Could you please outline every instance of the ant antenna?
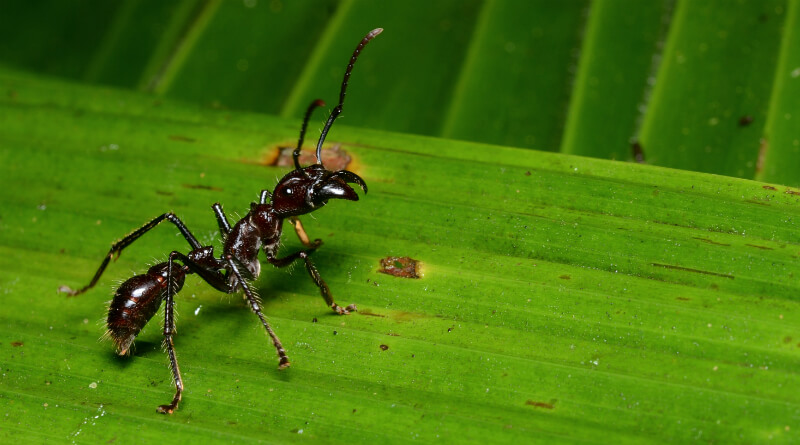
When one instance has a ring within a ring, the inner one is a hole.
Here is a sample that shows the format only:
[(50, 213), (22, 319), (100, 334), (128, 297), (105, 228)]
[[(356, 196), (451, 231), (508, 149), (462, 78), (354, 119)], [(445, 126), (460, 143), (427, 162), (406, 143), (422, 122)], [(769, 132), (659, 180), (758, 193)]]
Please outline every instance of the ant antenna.
[(298, 171), (302, 168), (299, 162), (299, 157), (304, 138), (309, 120), (312, 113), (315, 108), (320, 107), (325, 105), (324, 101), (320, 99), (317, 99), (310, 104), (305, 114), (304, 120), (302, 126), (297, 146), (292, 155), (295, 167)]
[(382, 32), (383, 28), (376, 28), (368, 33), (360, 42), (356, 48), (348, 64), (341, 87), (339, 102), (337, 106), (332, 111), (321, 133), (316, 149), (317, 164), (322, 165), (321, 156), (321, 151), (323, 143), (330, 128), (338, 116), (342, 111), (343, 104), (349, 79), (354, 65), (361, 51), (367, 43)]

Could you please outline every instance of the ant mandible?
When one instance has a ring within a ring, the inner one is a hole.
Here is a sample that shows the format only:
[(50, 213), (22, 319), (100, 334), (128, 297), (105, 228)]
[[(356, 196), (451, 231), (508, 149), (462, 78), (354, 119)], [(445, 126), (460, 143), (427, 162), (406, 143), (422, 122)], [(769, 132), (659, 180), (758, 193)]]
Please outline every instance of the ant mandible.
[[(134, 339), (164, 302), (164, 343), (169, 360), (176, 391), (171, 403), (158, 406), (158, 413), (171, 414), (180, 402), (184, 386), (176, 357), (173, 339), (175, 332), (174, 295), (182, 289), (186, 275), (195, 274), (220, 292), (233, 293), (241, 289), (252, 311), (257, 315), (276, 348), (279, 359), (279, 370), (288, 367), (290, 363), (284, 348), (262, 313), (260, 300), (248, 283), (260, 275), (259, 249), (263, 248), (268, 262), (277, 267), (286, 267), (300, 258), (327, 303), (340, 316), (356, 309), (355, 304), (343, 308), (335, 302), (329, 288), (309, 258), (309, 254), (323, 243), (319, 238), (311, 242), (297, 216), (320, 209), (330, 199), (359, 200), (358, 195), (348, 183), (357, 184), (366, 194), (367, 186), (361, 177), (347, 170), (329, 171), (322, 165), (321, 150), (328, 131), (341, 112), (351, 71), (362, 49), (383, 30), (379, 28), (369, 32), (359, 43), (349, 61), (341, 87), (338, 105), (333, 109), (324, 126), (316, 147), (316, 163), (304, 168), (299, 163), (300, 153), (311, 112), (325, 103), (321, 100), (312, 101), (305, 114), (297, 146), (293, 152), (294, 169), (280, 180), (273, 193), (263, 189), (258, 203), (252, 203), (249, 212), (232, 227), (219, 202), (212, 205), (223, 240), (223, 254), (215, 258), (212, 246), (203, 246), (173, 212), (162, 214), (113, 244), (90, 283), (76, 291), (64, 285), (58, 289), (72, 297), (81, 294), (95, 286), (112, 258), (116, 259), (125, 248), (165, 220), (174, 224), (193, 249), (186, 254), (176, 251), (170, 253), (167, 261), (151, 266), (146, 274), (134, 276), (123, 283), (116, 291), (109, 307), (107, 321), (107, 334), (115, 344), (119, 355), (128, 354)], [(289, 219), (298, 237), (307, 249), (282, 258), (277, 257), (284, 219)]]

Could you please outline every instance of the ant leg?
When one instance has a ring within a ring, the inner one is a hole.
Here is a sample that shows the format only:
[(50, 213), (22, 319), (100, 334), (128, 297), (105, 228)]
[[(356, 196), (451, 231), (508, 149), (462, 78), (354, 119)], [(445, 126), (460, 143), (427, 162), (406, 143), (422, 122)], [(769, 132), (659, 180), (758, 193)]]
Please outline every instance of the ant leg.
[(215, 214), (220, 232), (224, 240), (230, 232), (232, 230), (229, 222), (220, 203), (217, 202), (212, 205), (212, 208)]
[(282, 369), (291, 366), (288, 357), (280, 341), (266, 320), (261, 310), (259, 298), (252, 292), (244, 279), (231, 255), (227, 255), (225, 258), (230, 269), (237, 279), (243, 290), (252, 310), (260, 319), (268, 334), (271, 338), (280, 358), (279, 369)]
[[(167, 286), (167, 294), (165, 300), (165, 317), (163, 333), (164, 337), (164, 345), (168, 353), (173, 380), (176, 387), (176, 392), (170, 405), (160, 405), (157, 409), (158, 413), (169, 414), (173, 413), (181, 399), (182, 392), (184, 387), (177, 360), (174, 345), (172, 338), (175, 332), (174, 303), (174, 295), (173, 286)], [(168, 283), (172, 282), (173, 276), (173, 269), (176, 263), (175, 258), (181, 255), (177, 252), (173, 251), (169, 257), (167, 276)]]
[(311, 249), (315, 249), (323, 244), (322, 240), (318, 238), (311, 242), (300, 220), (296, 217), (290, 217), (289, 220), (291, 224), (292, 224), (299, 239), (303, 245)]
[(269, 263), (277, 267), (286, 267), (296, 260), (301, 259), (304, 261), (306, 268), (315, 284), (319, 287), (322, 296), (329, 307), (335, 312), (340, 315), (345, 315), (352, 311), (358, 310), (355, 304), (351, 304), (344, 308), (335, 303), (334, 299), (328, 286), (322, 278), (308, 255), (314, 250), (310, 249), (305, 251), (300, 251), (283, 258), (278, 258), (268, 255), (267, 259)]
[(76, 296), (85, 292), (95, 286), (112, 258), (117, 259), (124, 248), (131, 244), (147, 232), (157, 226), (165, 219), (175, 224), (183, 236), (193, 249), (200, 249), (201, 245), (181, 220), (174, 213), (170, 212), (161, 215), (155, 218), (141, 227), (114, 243), (89, 284), (77, 290), (74, 290), (67, 286), (60, 286), (58, 291), (66, 293), (70, 296)]

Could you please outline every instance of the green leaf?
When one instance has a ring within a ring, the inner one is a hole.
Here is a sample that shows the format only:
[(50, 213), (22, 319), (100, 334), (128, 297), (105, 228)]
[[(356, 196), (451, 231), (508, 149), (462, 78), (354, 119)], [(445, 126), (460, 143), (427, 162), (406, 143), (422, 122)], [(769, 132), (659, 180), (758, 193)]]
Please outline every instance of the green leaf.
[(678, 3), (652, 99), (639, 137), (650, 160), (660, 165), (742, 177), (754, 177), (759, 143), (767, 112), (781, 40), (785, 0), (740, 2), (734, 13), (719, 14), (731, 3), (723, 0), (700, 2), (684, 1)]
[[(243, 214), (262, 188), (270, 188), (286, 170), (269, 165), (277, 147), (296, 140), (299, 120), (214, 110), (133, 93), (79, 85), (6, 70), (0, 78), (0, 204), (0, 287), (5, 301), (0, 316), (0, 394), (5, 415), (0, 431), (3, 442), (69, 440), (91, 443), (140, 441), (169, 443), (322, 441), (329, 443), (457, 442), (467, 443), (539, 441), (637, 443), (649, 441), (794, 442), (798, 440), (800, 349), (797, 336), (800, 192), (782, 186), (648, 166), (353, 128), (337, 123), (328, 139), (354, 156), (352, 168), (366, 179), (371, 191), (358, 202), (334, 202), (303, 220), (310, 235), (326, 242), (312, 257), (340, 303), (358, 303), (360, 312), (342, 318), (329, 312), (304, 270), (265, 270), (255, 285), (264, 300), (264, 311), (292, 357), (292, 367), (279, 372), (275, 353), (257, 320), (238, 296), (223, 296), (192, 276), (176, 300), (179, 313), (176, 346), (186, 388), (180, 409), (170, 417), (155, 414), (156, 405), (168, 402), (173, 392), (157, 319), (140, 335), (134, 356), (117, 358), (108, 342), (98, 342), (107, 301), (115, 284), (187, 245), (171, 226), (156, 228), (124, 251), (93, 291), (73, 299), (55, 293), (59, 285), (79, 286), (88, 282), (112, 241), (166, 210), (174, 210), (201, 240), (220, 249), (210, 203), (222, 202), (230, 215)], [(407, 255), (422, 262), (422, 279), (402, 279), (378, 273), (380, 258)], [(291, 234), (284, 235), (284, 254), (301, 247)]]
[(368, 48), (352, 78), (361, 88), (350, 92), (344, 117), (365, 127), (623, 160), (633, 160), (632, 144), (637, 142), (649, 164), (799, 185), (797, 169), (798, 142), (797, 41), (798, 0), (662, 0), (646, 2), (629, 0), (575, 0), (558, 2), (534, 0), (405, 1), (337, 0), (256, 1), (182, 0), (178, 2), (85, 0), (65, 9), (63, 2), (10, 0), (0, 20), (0, 64), (92, 82), (128, 87), (218, 108), (258, 111), (299, 119), (310, 101), (319, 97), (334, 104), (345, 58), (365, 32), (380, 26), (388, 30)]
[(636, 140), (655, 77), (654, 69), (658, 66), (659, 47), (666, 33), (670, 9), (673, 2), (668, 0), (644, 2), (636, 0), (596, 0), (593, 4), (580, 61), (561, 147), (561, 152), (621, 160), (634, 160), (631, 145)]
[(756, 179), (789, 184), (798, 184), (796, 165), (800, 157), (800, 134), (798, 134), (796, 120), (800, 114), (800, 103), (797, 99), (800, 95), (800, 33), (797, 29), (797, 25), (800, 21), (800, 2), (790, 1), (784, 28), (784, 37), (782, 42), (779, 63), (777, 67), (766, 126), (756, 167)]

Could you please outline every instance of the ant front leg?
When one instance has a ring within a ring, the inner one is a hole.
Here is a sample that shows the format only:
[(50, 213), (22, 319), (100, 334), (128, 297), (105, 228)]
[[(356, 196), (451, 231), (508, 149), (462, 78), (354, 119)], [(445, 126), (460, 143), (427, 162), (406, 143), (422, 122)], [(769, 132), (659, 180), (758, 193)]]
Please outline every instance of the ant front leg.
[(304, 261), (306, 268), (315, 284), (319, 287), (322, 296), (329, 307), (335, 312), (340, 315), (345, 315), (352, 311), (358, 310), (355, 304), (351, 304), (344, 308), (338, 305), (335, 301), (328, 286), (322, 278), (308, 255), (315, 249), (308, 249), (310, 250), (300, 251), (283, 258), (277, 258), (268, 253), (267, 258), (269, 263), (277, 267), (286, 267), (298, 259), (302, 259)]
[(299, 239), (303, 245), (313, 250), (319, 247), (323, 244), (322, 240), (318, 238), (311, 242), (301, 222), (298, 218), (294, 217), (290, 217), (289, 220), (291, 224), (292, 224)]
[(113, 244), (111, 248), (93, 277), (89, 284), (80, 289), (74, 290), (67, 286), (60, 286), (57, 291), (67, 293), (68, 296), (76, 296), (85, 292), (95, 286), (112, 258), (117, 259), (124, 248), (128, 246), (166, 219), (175, 225), (193, 249), (199, 249), (201, 245), (181, 220), (174, 213), (171, 212), (160, 215), (138, 229)]

